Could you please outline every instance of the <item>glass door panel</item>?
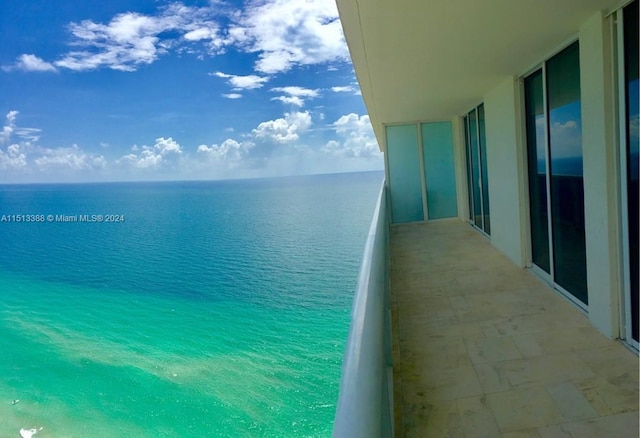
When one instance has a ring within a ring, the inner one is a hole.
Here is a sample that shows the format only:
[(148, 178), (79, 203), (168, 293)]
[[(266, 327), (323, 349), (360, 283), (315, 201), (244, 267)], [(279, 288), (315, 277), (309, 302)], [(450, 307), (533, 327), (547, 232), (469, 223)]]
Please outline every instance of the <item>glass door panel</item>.
[(474, 214), (473, 201), (473, 184), (472, 171), (470, 142), (469, 125), (469, 116), (464, 116), (463, 118), (465, 139), (466, 163), (467, 186), (469, 214), (469, 220), (473, 221)]
[(525, 79), (525, 109), (526, 125), (529, 190), (532, 262), (550, 275), (549, 237), (547, 198), (547, 172), (545, 126), (544, 100), (543, 91), (543, 77), (542, 70), (539, 70)]
[(453, 149), (452, 130), (450, 122), (432, 122), (430, 123), (422, 123), (421, 127), (424, 167), (425, 175), (428, 218), (433, 219), (457, 217), (457, 203)]
[(577, 42), (547, 61), (547, 93), (551, 185), (550, 185), (554, 274), (554, 281), (585, 304), (588, 304), (586, 277), (586, 261), (584, 205), (583, 164), (582, 155), (579, 50)]
[(638, 36), (639, 32), (638, 17), (638, 0), (623, 9), (623, 20), (624, 62), (625, 66), (624, 77), (625, 109), (626, 165), (626, 176), (628, 236), (628, 249), (629, 259), (625, 262), (629, 264), (628, 275), (628, 289), (631, 324), (631, 336), (637, 343), (639, 339), (638, 313), (639, 309), (639, 283), (640, 271), (639, 246), (640, 242), (639, 217), (639, 199), (640, 195), (639, 184), (640, 149), (639, 142), (640, 119), (639, 88), (639, 47)]
[(532, 257), (532, 263), (547, 273), (554, 284), (584, 304), (588, 304), (586, 265), (582, 139), (579, 50), (579, 46), (576, 42), (546, 62), (541, 69), (524, 79), (527, 161), (529, 180), (530, 225)]
[(483, 216), (483, 228), (486, 233), (490, 235), (490, 223), (489, 200), (489, 190), (487, 164), (486, 140), (485, 127), (484, 105), (481, 104), (477, 110), (478, 117), (479, 145), (479, 152), (481, 175), (481, 181)]
[(387, 142), (387, 154), (389, 178), (389, 190), (390, 194), (392, 223), (402, 223), (420, 221), (424, 219), (421, 176), (418, 146), (417, 128), (415, 124), (410, 125), (392, 126), (386, 126)]
[(473, 222), (478, 228), (483, 229), (482, 218), (482, 207), (480, 181), (480, 171), (479, 158), (478, 137), (477, 112), (475, 109), (469, 113), (469, 136), (470, 142), (469, 146), (471, 158), (471, 175), (473, 202)]

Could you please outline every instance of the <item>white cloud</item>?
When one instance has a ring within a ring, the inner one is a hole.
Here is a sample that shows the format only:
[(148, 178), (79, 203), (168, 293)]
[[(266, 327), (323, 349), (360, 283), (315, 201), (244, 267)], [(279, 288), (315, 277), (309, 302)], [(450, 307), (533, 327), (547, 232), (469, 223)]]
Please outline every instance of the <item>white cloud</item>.
[(575, 120), (567, 120), (564, 122), (555, 122), (550, 125), (550, 137), (553, 142), (563, 146), (555, 151), (555, 158), (568, 158), (582, 156), (582, 134), (579, 121)]
[(272, 100), (278, 100), (286, 104), (291, 104), (300, 107), (304, 105), (304, 98), (314, 98), (318, 96), (320, 90), (316, 89), (312, 89), (295, 86), (288, 86), (284, 87), (275, 87), (270, 90), (272, 92), (284, 93), (285, 94), (271, 99)]
[(182, 154), (182, 147), (175, 141), (170, 137), (167, 139), (161, 137), (157, 139), (156, 138), (156, 142), (153, 148), (159, 153), (164, 156), (171, 153)]
[(302, 107), (304, 105), (304, 101), (299, 97), (295, 96), (279, 96), (271, 99), (272, 100), (277, 101), (275, 100), (280, 101), (285, 104), (288, 104), (293, 105), (298, 107)]
[(34, 162), (40, 170), (46, 170), (53, 167), (62, 168), (73, 170), (100, 169), (106, 167), (106, 159), (101, 155), (95, 155), (87, 153), (81, 150), (76, 144), (70, 147), (48, 148), (42, 149), (39, 157), (34, 159)]
[(26, 153), (21, 145), (13, 144), (8, 147), (6, 153), (0, 148), (0, 169), (6, 170), (7, 169), (18, 169), (25, 168), (27, 165)]
[(228, 79), (228, 83), (234, 87), (233, 89), (234, 91), (238, 90), (255, 89), (260, 88), (270, 79), (267, 77), (263, 77), (255, 75), (247, 75), (245, 76), (228, 74), (218, 71), (211, 74), (218, 77)]
[(337, 86), (331, 87), (331, 90), (336, 93), (350, 93), (354, 95), (361, 95), (361, 91), (359, 87), (356, 83), (355, 85), (339, 86)]
[(303, 97), (312, 97), (310, 98), (316, 97), (320, 94), (318, 89), (310, 89), (302, 87), (296, 86), (287, 86), (285, 87), (274, 87), (269, 91), (276, 92), (281, 92), (292, 96)]
[(308, 111), (300, 112), (285, 113), (285, 117), (260, 123), (252, 132), (256, 139), (272, 141), (279, 143), (288, 143), (299, 139), (299, 135), (308, 129), (312, 123), (311, 117)]
[[(69, 44), (72, 48), (52, 63), (45, 61), (32, 54), (22, 54), (15, 65), (4, 69), (17, 69), (33, 71), (54, 71), (58, 68), (83, 71), (107, 68), (122, 71), (135, 71), (141, 66), (150, 64), (169, 51), (196, 53), (200, 59), (205, 53), (211, 56), (224, 53), (228, 47), (233, 46), (240, 51), (256, 54), (255, 71), (265, 76), (285, 72), (296, 66), (311, 65), (349, 61), (348, 52), (339, 20), (337, 8), (333, 0), (253, 0), (242, 9), (236, 9), (223, 2), (211, 1), (209, 5), (202, 7), (188, 6), (179, 2), (174, 2), (152, 14), (126, 12), (114, 16), (107, 22), (96, 22), (89, 19), (68, 24), (68, 29), (72, 37)], [(247, 88), (241, 85), (233, 85), (238, 88)]]
[(183, 37), (185, 40), (192, 41), (197, 41), (214, 38), (216, 34), (216, 30), (209, 28), (199, 28), (186, 33)]
[[(186, 6), (180, 3), (174, 3), (160, 10), (157, 15), (146, 15), (133, 12), (128, 12), (116, 15), (106, 24), (85, 20), (78, 23), (70, 23), (69, 30), (74, 37), (71, 46), (82, 48), (78, 50), (71, 50), (53, 64), (58, 67), (79, 71), (90, 70), (105, 67), (122, 71), (134, 71), (141, 65), (150, 64), (173, 47), (178, 47), (181, 41), (188, 43), (207, 41), (207, 49), (210, 54), (216, 54), (229, 42), (220, 37), (218, 26), (213, 20), (214, 10), (210, 8), (201, 8)], [(167, 37), (172, 33), (177, 33), (179, 37)]]
[(340, 141), (332, 140), (326, 143), (323, 148), (324, 151), (331, 154), (349, 158), (370, 158), (378, 160), (382, 156), (373, 132), (368, 115), (364, 115), (360, 116), (354, 113), (350, 113), (342, 116), (331, 125), (339, 136)]
[(231, 93), (227, 94), (222, 94), (222, 96), (228, 99), (238, 99), (242, 98), (242, 95), (237, 93)]
[(215, 144), (210, 146), (201, 145), (196, 149), (199, 156), (204, 157), (207, 161), (217, 163), (227, 163), (228, 167), (232, 169), (239, 166), (242, 161), (248, 154), (250, 150), (255, 145), (251, 142), (243, 142), (241, 143), (233, 139), (226, 139), (222, 144), (218, 145)]
[(251, 2), (229, 30), (229, 36), (242, 50), (259, 54), (254, 69), (265, 74), (273, 74), (285, 72), (297, 65), (308, 65), (348, 60), (348, 52), (338, 17), (337, 7), (333, 0), (275, 0), (263, 2)]
[(16, 70), (36, 72), (53, 72), (57, 71), (54, 65), (38, 57), (33, 54), (22, 54), (17, 58), (16, 63), (12, 66), (2, 68), (6, 71)]
[(7, 113), (6, 118), (6, 122), (0, 134), (0, 145), (9, 142), (10, 139), (16, 127), (15, 122), (17, 116), (19, 112), (15, 110), (12, 110)]
[[(151, 147), (143, 145), (139, 154), (131, 153), (123, 156), (115, 162), (140, 169), (157, 168), (163, 167), (164, 163), (170, 160), (172, 156), (177, 156), (183, 153), (182, 147), (171, 137), (167, 138), (161, 137), (156, 139), (156, 143)], [(135, 145), (130, 149), (135, 152), (141, 149)]]
[(28, 141), (35, 142), (39, 140), (40, 136), (41, 129), (37, 128), (16, 127), (15, 131), (15, 135), (23, 139)]

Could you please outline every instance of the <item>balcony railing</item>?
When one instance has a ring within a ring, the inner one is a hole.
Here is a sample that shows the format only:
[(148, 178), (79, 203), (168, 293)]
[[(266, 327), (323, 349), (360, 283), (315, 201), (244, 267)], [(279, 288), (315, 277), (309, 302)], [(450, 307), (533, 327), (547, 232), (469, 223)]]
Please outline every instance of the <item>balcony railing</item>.
[(386, 184), (383, 182), (367, 239), (360, 271), (358, 284), (353, 303), (350, 328), (343, 363), (339, 397), (333, 431), (333, 438), (358, 438), (392, 437), (393, 433), (393, 385), (389, 291), (389, 226), (388, 221)]

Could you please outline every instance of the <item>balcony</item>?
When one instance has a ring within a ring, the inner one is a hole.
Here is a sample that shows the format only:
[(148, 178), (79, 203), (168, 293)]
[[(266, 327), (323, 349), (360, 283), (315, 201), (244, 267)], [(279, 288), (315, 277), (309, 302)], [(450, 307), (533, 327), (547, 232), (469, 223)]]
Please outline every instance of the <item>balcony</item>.
[(591, 326), (587, 317), (528, 271), (519, 269), (492, 247), (489, 241), (466, 224), (456, 221), (394, 226), (390, 231), (392, 331), (393, 335), (395, 437), (605, 437), (638, 437), (638, 357), (618, 341), (606, 339)]
[(343, 438), (408, 437), (638, 437), (638, 357), (619, 342), (605, 338), (592, 327), (586, 316), (527, 270), (520, 269), (492, 247), (489, 241), (468, 225), (456, 220), (388, 227), (386, 194), (383, 186), (369, 233), (353, 307), (333, 436)]

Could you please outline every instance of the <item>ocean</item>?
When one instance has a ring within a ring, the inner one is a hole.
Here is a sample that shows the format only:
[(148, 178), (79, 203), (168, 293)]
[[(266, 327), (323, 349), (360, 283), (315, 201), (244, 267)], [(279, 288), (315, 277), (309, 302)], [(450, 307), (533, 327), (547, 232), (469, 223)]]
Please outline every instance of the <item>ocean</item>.
[(0, 438), (20, 436), (20, 432), (37, 437), (325, 437), (331, 434), (352, 301), (365, 242), (383, 172), (361, 173), (228, 181), (29, 185), (0, 185)]

